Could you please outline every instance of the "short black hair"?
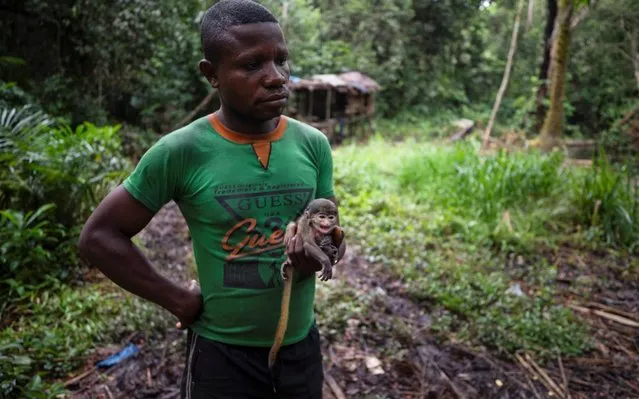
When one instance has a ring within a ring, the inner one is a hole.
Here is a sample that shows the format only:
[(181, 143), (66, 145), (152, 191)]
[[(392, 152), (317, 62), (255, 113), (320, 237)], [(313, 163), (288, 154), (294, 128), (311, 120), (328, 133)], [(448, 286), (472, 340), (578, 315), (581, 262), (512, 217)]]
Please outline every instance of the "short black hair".
[(217, 59), (219, 46), (218, 45), (226, 32), (232, 26), (255, 23), (262, 23), (266, 22), (279, 23), (275, 16), (266, 8), (262, 5), (252, 0), (222, 0), (209, 8), (204, 15), (201, 22), (201, 43), (203, 52), (206, 59), (213, 61)]

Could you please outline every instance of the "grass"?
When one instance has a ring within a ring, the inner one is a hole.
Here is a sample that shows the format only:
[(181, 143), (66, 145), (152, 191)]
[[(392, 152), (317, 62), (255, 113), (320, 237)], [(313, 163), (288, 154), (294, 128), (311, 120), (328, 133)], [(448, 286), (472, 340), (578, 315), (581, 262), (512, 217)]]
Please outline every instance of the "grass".
[[(490, 110), (487, 111), (480, 106), (476, 107), (467, 107), (463, 106), (458, 109), (452, 110), (448, 108), (414, 110), (400, 113), (391, 119), (385, 118), (377, 118), (374, 124), (374, 128), (378, 136), (390, 141), (403, 141), (407, 139), (424, 140), (437, 140), (449, 137), (455, 133), (457, 129), (451, 124), (455, 121), (461, 118), (465, 118), (480, 122), (475, 126), (476, 130), (481, 128), (481, 123), (488, 120)], [(423, 116), (428, 114), (428, 118)]]
[(322, 335), (330, 339), (341, 336), (344, 332), (348, 324), (348, 320), (362, 314), (366, 314), (370, 308), (374, 294), (365, 292), (361, 292), (343, 282), (339, 282), (334, 286), (329, 286), (326, 284), (318, 284), (317, 288), (315, 309), (321, 322)]
[(50, 289), (34, 297), (19, 310), (20, 317), (0, 331), (0, 393), (8, 397), (51, 398), (65, 391), (60, 383), (54, 381), (64, 381), (70, 372), (84, 364), (93, 350), (101, 345), (116, 342), (134, 331), (151, 328), (163, 323), (161, 311), (136, 297), (113, 288), (111, 283), (103, 283), (96, 285), (74, 286), (58, 283)]
[[(622, 252), (635, 253), (638, 240), (637, 191), (623, 170), (617, 170), (603, 160), (592, 171), (566, 168), (562, 154), (514, 153), (502, 152), (484, 157), (477, 155), (477, 143), (463, 143), (453, 146), (409, 140), (400, 144), (377, 137), (365, 146), (343, 146), (335, 151), (335, 178), (340, 205), (342, 222), (350, 239), (359, 243), (369, 260), (387, 265), (407, 282), (411, 295), (418, 299), (428, 299), (445, 310), (433, 328), (447, 337), (455, 337), (473, 345), (482, 345), (507, 353), (526, 349), (542, 357), (559, 352), (566, 355), (576, 355), (589, 348), (590, 342), (586, 327), (555, 299), (554, 278), (557, 268), (538, 256), (539, 249), (550, 249), (568, 239), (579, 245), (615, 247)], [(522, 272), (509, 269), (506, 259), (508, 253), (516, 253), (532, 260)], [(529, 288), (523, 297), (509, 293), (508, 289), (521, 280)]]

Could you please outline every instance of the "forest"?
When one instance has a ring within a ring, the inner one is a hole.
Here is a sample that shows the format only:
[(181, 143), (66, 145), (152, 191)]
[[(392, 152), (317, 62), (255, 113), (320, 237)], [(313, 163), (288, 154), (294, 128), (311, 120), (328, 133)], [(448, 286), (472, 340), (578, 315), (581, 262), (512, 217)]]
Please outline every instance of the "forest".
[[(379, 84), (373, 118), (367, 126), (333, 144), (334, 181), (349, 248), (332, 281), (318, 282), (315, 305), (323, 354), (326, 398), (639, 398), (639, 36), (639, 0), (265, 0), (260, 2), (277, 16), (289, 47), (291, 74), (299, 78), (358, 70)], [(196, 66), (202, 55), (199, 27), (203, 14), (216, 0), (1, 0), (0, 5), (0, 261), (0, 398), (178, 398), (186, 341), (170, 313), (118, 287), (77, 255), (78, 236), (88, 217), (103, 197), (129, 175), (142, 155), (163, 136), (219, 108), (218, 96)], [(190, 234), (178, 207), (170, 202), (134, 240), (160, 272), (185, 284), (197, 278)], [(106, 367), (100, 362), (115, 354), (122, 356)]]

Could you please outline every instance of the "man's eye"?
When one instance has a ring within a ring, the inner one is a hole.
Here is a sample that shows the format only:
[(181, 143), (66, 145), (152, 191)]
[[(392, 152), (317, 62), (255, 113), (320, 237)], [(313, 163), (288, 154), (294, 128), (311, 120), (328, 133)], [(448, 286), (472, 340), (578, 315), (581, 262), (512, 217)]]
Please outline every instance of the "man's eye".
[(259, 63), (257, 61), (253, 61), (245, 64), (245, 69), (250, 70), (255, 70), (259, 67)]

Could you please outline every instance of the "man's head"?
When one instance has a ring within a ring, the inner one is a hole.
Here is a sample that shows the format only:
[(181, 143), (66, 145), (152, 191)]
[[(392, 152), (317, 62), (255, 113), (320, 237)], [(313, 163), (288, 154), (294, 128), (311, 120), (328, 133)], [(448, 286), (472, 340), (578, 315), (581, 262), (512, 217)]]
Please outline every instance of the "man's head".
[(218, 90), (223, 107), (246, 120), (260, 122), (272, 119), (280, 115), (287, 101), (288, 93), (286, 86), (290, 73), (287, 60), (288, 52), (283, 34), (276, 18), (266, 8), (251, 0), (221, 0), (206, 11), (201, 24), (201, 40), (205, 59), (200, 62), (200, 69), (212, 86)]

